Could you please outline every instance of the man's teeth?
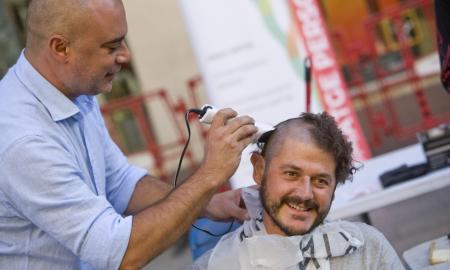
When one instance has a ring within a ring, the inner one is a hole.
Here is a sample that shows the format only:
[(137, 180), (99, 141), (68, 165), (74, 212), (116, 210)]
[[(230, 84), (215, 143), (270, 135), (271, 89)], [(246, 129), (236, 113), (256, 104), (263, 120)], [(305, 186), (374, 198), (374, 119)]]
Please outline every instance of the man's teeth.
[(290, 207), (295, 209), (299, 211), (307, 211), (311, 209), (298, 205), (289, 203), (288, 204)]

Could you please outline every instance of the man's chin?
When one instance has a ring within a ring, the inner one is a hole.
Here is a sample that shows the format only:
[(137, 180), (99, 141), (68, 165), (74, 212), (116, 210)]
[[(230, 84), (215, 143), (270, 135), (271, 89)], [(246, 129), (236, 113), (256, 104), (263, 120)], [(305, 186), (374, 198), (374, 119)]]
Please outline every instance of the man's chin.
[(102, 94), (100, 93), (106, 94), (110, 93), (112, 90), (112, 82), (107, 82), (106, 84), (99, 88), (97, 95), (98, 94)]
[(306, 218), (305, 215), (297, 216), (289, 216), (289, 218), (283, 220), (286, 221), (278, 225), (283, 225), (285, 233), (289, 233), (290, 236), (297, 235), (301, 235), (309, 233), (322, 223), (322, 218), (316, 213), (318, 212), (314, 212)]
[(314, 220), (301, 220), (289, 218), (291, 219), (282, 221), (281, 220), (275, 221), (276, 226), (286, 235), (289, 236), (302, 235), (307, 233), (314, 229)]
[(312, 229), (312, 225), (304, 224), (305, 225), (297, 226), (286, 226), (286, 228), (285, 232), (288, 236), (303, 235), (308, 233), (314, 229), (313, 227)]

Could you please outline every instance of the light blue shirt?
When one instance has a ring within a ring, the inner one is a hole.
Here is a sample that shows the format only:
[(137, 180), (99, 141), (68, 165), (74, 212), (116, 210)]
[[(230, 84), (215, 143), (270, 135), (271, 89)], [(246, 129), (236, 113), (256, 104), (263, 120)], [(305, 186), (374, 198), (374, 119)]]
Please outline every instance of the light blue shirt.
[(18, 62), (8, 72), (0, 82), (0, 269), (18, 270), (39, 269), (117, 269), (126, 250), (131, 232), (132, 216), (125, 217), (121, 215), (126, 209), (136, 184), (147, 172), (129, 165), (126, 158), (112, 141), (106, 129), (96, 99), (91, 96), (80, 96), (73, 103), (39, 74), (27, 60), (22, 52)]

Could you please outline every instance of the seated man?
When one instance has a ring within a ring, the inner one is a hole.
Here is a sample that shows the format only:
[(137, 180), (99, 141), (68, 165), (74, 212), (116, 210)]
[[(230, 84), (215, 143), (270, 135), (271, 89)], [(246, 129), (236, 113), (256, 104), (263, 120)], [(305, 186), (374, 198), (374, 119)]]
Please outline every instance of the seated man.
[(404, 269), (402, 263), (392, 247), (381, 233), (373, 227), (362, 223), (343, 221), (325, 221), (331, 205), (337, 184), (345, 182), (355, 171), (352, 161), (352, 145), (337, 126), (333, 118), (326, 113), (317, 114), (305, 113), (299, 117), (287, 120), (277, 125), (273, 132), (264, 135), (260, 144), (260, 151), (252, 154), (253, 178), (260, 187), (259, 193), (256, 189), (244, 189), (243, 196), (251, 218), (235, 231), (223, 236), (214, 249), (206, 253), (193, 264), (191, 269), (206, 269), (210, 270), (227, 269), (237, 270), (242, 269), (355, 269), (359, 270), (368, 269)]

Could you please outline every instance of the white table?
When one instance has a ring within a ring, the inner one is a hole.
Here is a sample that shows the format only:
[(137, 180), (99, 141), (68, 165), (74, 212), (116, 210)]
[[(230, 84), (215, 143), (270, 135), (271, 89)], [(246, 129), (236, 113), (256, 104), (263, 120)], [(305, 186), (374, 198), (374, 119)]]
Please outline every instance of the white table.
[(408, 180), (402, 183), (383, 189), (379, 181), (379, 175), (388, 170), (398, 167), (403, 164), (413, 165), (425, 161), (425, 157), (419, 143), (411, 146), (379, 156), (364, 163), (364, 167), (361, 171), (356, 173), (353, 182), (347, 183), (336, 190), (336, 197), (329, 214), (327, 218), (334, 219), (338, 219), (350, 217), (363, 214), (373, 210), (443, 188), (450, 185), (450, 167), (435, 171), (414, 179)]
[(431, 240), (416, 246), (408, 250), (403, 253), (403, 257), (411, 269), (432, 270), (446, 270), (450, 269), (450, 262), (443, 263), (431, 266), (429, 262), (429, 253), (430, 243), (434, 241), (437, 249), (450, 249), (450, 241), (446, 235), (437, 239)]

